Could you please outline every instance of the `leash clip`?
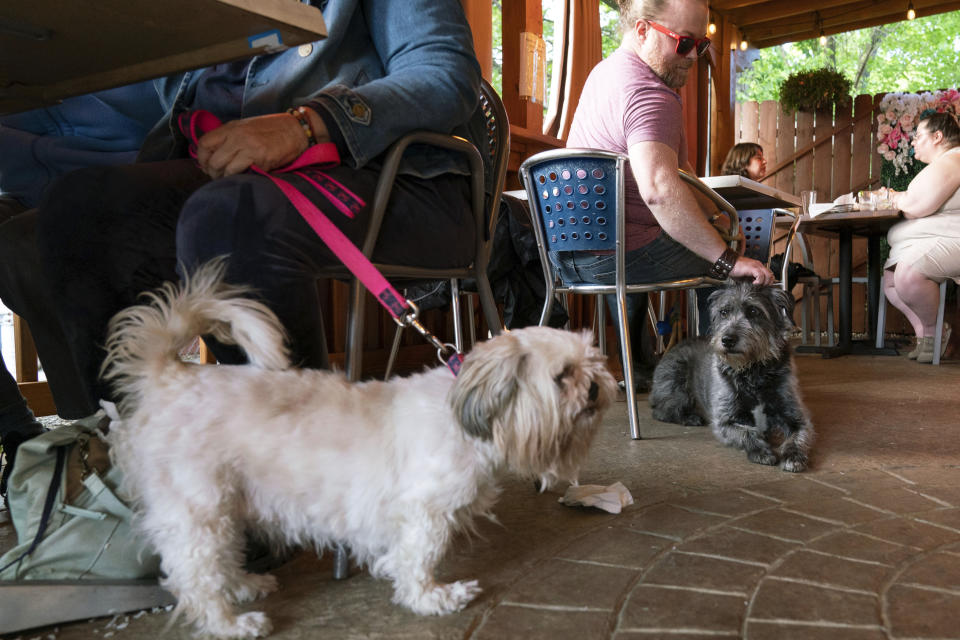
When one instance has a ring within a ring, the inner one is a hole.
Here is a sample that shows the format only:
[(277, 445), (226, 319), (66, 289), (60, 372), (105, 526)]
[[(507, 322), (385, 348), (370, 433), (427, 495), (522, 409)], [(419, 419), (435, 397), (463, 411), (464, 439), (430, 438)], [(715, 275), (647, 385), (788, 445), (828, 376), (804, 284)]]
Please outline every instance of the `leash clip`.
[(410, 300), (404, 300), (408, 308), (400, 315), (393, 319), (401, 328), (412, 327), (437, 350), (437, 356), (440, 362), (448, 367), (456, 374), (459, 370), (459, 364), (462, 360), (462, 355), (455, 345), (442, 342), (419, 322), (419, 307)]

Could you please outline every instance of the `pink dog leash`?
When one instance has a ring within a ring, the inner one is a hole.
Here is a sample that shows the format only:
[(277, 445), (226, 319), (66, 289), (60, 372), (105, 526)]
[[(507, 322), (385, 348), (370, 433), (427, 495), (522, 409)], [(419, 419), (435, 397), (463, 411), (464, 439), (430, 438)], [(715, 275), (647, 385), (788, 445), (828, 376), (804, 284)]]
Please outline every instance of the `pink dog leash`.
[[(313, 187), (344, 215), (351, 218), (366, 204), (362, 199), (321, 170), (340, 165), (339, 154), (334, 143), (321, 143), (311, 146), (289, 165), (267, 172), (252, 164), (249, 170), (268, 178), (278, 187), (305, 220), (335, 255), (379, 301), (399, 325), (413, 327), (436, 348), (438, 357), (456, 377), (459, 372), (464, 356), (452, 345), (442, 343), (419, 322), (417, 306), (399, 294), (369, 260), (319, 208), (297, 188), (278, 174), (288, 173), (300, 177)], [(190, 155), (196, 159), (196, 143), (202, 135), (220, 126), (222, 122), (213, 114), (203, 109), (181, 113), (178, 121), (179, 127), (190, 142)]]

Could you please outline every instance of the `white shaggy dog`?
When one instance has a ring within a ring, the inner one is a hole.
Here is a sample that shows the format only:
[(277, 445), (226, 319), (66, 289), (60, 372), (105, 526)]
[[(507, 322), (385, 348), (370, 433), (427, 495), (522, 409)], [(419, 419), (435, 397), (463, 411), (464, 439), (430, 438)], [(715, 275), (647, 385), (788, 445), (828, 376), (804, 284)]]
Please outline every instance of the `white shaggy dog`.
[[(178, 598), (177, 609), (206, 634), (221, 637), (253, 637), (270, 633), (270, 622), (262, 612), (236, 613), (234, 605), (258, 598), (276, 589), (275, 577), (244, 572), (245, 529), (257, 531), (276, 545), (313, 545), (318, 549), (342, 542), (376, 575), (393, 580), (395, 601), (420, 614), (443, 614), (460, 610), (480, 592), (476, 580), (437, 584), (433, 572), (456, 531), (470, 529), (474, 516), (488, 515), (498, 495), (496, 472), (506, 468), (549, 484), (560, 479), (573, 482), (600, 420), (615, 394), (615, 383), (589, 336), (540, 327), (513, 331), (479, 345), (466, 357), (457, 379), (444, 367), (388, 382), (348, 383), (342, 373), (290, 368), (279, 321), (263, 304), (240, 296), (245, 291), (221, 283), (222, 262), (202, 267), (182, 288), (169, 284), (151, 296), (151, 304), (124, 309), (111, 320), (104, 372), (121, 394), (120, 420), (111, 426), (112, 458), (124, 473), (125, 489), (135, 501), (139, 527), (162, 557), (163, 585)], [(243, 347), (251, 363), (243, 366), (201, 366), (182, 362), (176, 354), (197, 335), (206, 334)]]

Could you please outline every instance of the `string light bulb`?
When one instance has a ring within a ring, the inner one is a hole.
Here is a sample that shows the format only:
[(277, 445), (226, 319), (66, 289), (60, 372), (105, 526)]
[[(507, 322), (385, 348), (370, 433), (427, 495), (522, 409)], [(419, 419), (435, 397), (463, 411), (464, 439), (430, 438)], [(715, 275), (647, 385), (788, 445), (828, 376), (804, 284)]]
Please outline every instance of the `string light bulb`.
[(827, 39), (821, 27), (819, 39), (819, 42), (821, 46), (825, 46), (827, 43)]
[(713, 35), (717, 32), (717, 27), (716, 23), (712, 20), (711, 20), (708, 25), (707, 31), (708, 35)]
[(744, 37), (741, 41), (739, 47), (741, 51), (746, 51), (748, 47), (748, 43), (746, 37)]
[(916, 15), (912, 2), (912, 0), (910, 0), (908, 4), (907, 19), (911, 20), (915, 19)]

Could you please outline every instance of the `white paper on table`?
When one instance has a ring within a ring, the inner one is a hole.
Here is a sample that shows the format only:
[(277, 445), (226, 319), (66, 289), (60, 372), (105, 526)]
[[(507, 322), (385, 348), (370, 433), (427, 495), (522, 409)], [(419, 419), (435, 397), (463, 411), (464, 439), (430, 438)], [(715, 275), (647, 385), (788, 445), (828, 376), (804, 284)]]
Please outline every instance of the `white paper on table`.
[(808, 212), (811, 218), (815, 217), (832, 209), (837, 205), (831, 201), (826, 203), (816, 203), (809, 206)]
[(573, 485), (568, 488), (564, 496), (557, 501), (569, 506), (580, 506), (595, 507), (614, 514), (620, 513), (623, 507), (633, 504), (633, 498), (629, 491), (620, 481), (606, 487), (599, 485)]

